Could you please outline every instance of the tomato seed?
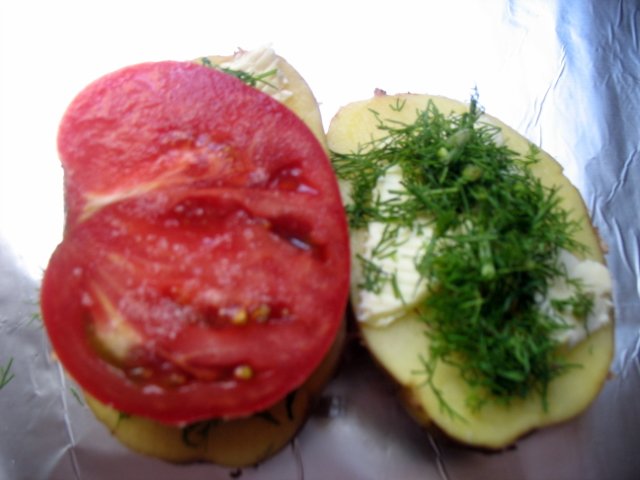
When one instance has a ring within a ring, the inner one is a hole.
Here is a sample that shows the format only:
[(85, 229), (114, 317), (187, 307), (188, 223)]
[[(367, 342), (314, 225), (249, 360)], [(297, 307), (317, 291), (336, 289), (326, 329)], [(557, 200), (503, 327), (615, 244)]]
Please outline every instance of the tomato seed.
[(220, 317), (227, 318), (234, 325), (244, 325), (248, 323), (249, 317), (246, 309), (242, 307), (224, 307), (219, 310)]
[(262, 304), (251, 311), (251, 315), (252, 319), (259, 323), (263, 323), (263, 322), (267, 321), (271, 313), (271, 309), (267, 304)]
[(246, 324), (248, 320), (248, 316), (246, 310), (243, 308), (237, 310), (234, 314), (232, 318), (232, 323), (236, 325), (242, 325)]
[(152, 369), (145, 367), (134, 367), (129, 370), (129, 376), (134, 379), (145, 380), (150, 378), (153, 374)]
[(253, 371), (251, 367), (247, 365), (240, 365), (235, 368), (233, 373), (234, 377), (240, 380), (248, 380), (252, 378), (253, 376)]
[(180, 373), (176, 372), (172, 372), (168, 377), (168, 382), (170, 386), (179, 386), (184, 385), (187, 381), (187, 380), (186, 376)]

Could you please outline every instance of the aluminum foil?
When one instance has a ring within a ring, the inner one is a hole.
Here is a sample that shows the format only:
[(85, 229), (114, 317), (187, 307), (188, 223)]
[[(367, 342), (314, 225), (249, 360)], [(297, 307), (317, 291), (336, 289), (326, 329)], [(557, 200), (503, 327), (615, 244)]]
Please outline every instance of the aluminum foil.
[[(113, 2), (89, 9), (86, 2), (16, 2), (2, 6), (2, 79), (0, 182), (0, 380), (7, 382), (0, 390), (0, 480), (203, 479), (441, 479), (632, 479), (640, 476), (640, 406), (640, 252), (639, 248), (640, 174), (640, 13), (636, 0), (567, 2), (548, 0), (416, 2), (343, 2), (339, 9), (323, 2), (302, 13), (296, 3), (273, 1), (221, 6), (186, 1), (172, 9), (150, 2)], [(595, 402), (582, 416), (559, 426), (535, 432), (504, 452), (488, 454), (459, 446), (419, 429), (399, 406), (395, 391), (354, 339), (333, 382), (326, 389), (321, 406), (295, 440), (275, 457), (255, 467), (234, 470), (207, 464), (180, 466), (137, 455), (122, 447), (92, 415), (54, 358), (38, 314), (38, 286), (47, 258), (62, 235), (62, 184), (54, 142), (58, 120), (73, 95), (96, 76), (136, 61), (191, 58), (269, 43), (304, 75), (319, 99), (326, 124), (341, 104), (371, 96), (375, 88), (447, 95), (465, 101), (476, 87), (484, 107), (556, 157), (580, 191), (608, 248), (607, 259), (615, 281), (616, 348), (611, 377)]]

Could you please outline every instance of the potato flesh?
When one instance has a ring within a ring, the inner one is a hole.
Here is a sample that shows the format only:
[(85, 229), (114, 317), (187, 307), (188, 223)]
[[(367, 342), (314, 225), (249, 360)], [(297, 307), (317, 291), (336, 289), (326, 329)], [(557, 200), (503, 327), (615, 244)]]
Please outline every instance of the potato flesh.
[(105, 424), (116, 438), (134, 451), (175, 463), (185, 463), (197, 461), (208, 461), (228, 467), (240, 467), (254, 465), (270, 457), (287, 445), (304, 424), (323, 387), (331, 378), (340, 360), (345, 340), (344, 324), (327, 356), (307, 381), (287, 398), (281, 401), (268, 410), (250, 417), (225, 421), (200, 422), (188, 427), (186, 432), (183, 428), (163, 424), (141, 417), (127, 416), (89, 396), (85, 396), (87, 403), (98, 419)]
[[(496, 403), (488, 404), (478, 411), (471, 411), (466, 404), (470, 390), (456, 369), (441, 363), (437, 367), (433, 381), (451, 407), (466, 420), (453, 417), (443, 410), (432, 389), (424, 384), (426, 378), (420, 357), (428, 355), (428, 339), (425, 335), (426, 326), (413, 315), (410, 314), (383, 328), (359, 322), (362, 339), (374, 358), (402, 388), (401, 397), (406, 407), (419, 423), (428, 424), (433, 423), (451, 437), (463, 443), (484, 448), (499, 449), (507, 446), (529, 431), (566, 420), (580, 413), (594, 400), (607, 376), (613, 352), (613, 328), (612, 321), (567, 353), (567, 362), (579, 364), (583, 367), (574, 369), (550, 383), (548, 395), (548, 410), (544, 410), (539, 395), (534, 395), (506, 406)], [(328, 145), (331, 150), (344, 153), (358, 150), (358, 146), (382, 135), (377, 128), (378, 120), (370, 111), (378, 112), (380, 118), (412, 123), (418, 110), (424, 110), (430, 99), (442, 113), (462, 113), (468, 109), (467, 105), (442, 97), (406, 94), (395, 96), (377, 96), (369, 100), (351, 104), (341, 109), (332, 121), (327, 136)], [(545, 186), (559, 188), (562, 208), (569, 210), (582, 227), (574, 237), (586, 246), (586, 257), (604, 263), (598, 236), (591, 225), (587, 210), (579, 193), (562, 174), (562, 167), (544, 152), (540, 152), (540, 162), (531, 169)], [(529, 153), (530, 143), (513, 130), (494, 118), (484, 117), (486, 121), (502, 129), (502, 136), (508, 147), (522, 154)], [(352, 302), (359, 303), (358, 292), (352, 282)], [(357, 236), (353, 246), (356, 253), (359, 247)], [(403, 102), (404, 106), (399, 112), (396, 106)]]

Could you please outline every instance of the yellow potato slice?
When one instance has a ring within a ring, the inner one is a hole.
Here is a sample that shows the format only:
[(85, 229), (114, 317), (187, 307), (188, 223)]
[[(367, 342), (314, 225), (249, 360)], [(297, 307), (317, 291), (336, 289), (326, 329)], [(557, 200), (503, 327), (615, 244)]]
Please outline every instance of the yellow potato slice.
[(85, 394), (86, 402), (95, 415), (120, 442), (137, 452), (175, 463), (187, 463), (197, 461), (208, 461), (227, 467), (241, 467), (254, 465), (272, 456), (288, 444), (305, 423), (324, 386), (332, 377), (339, 363), (345, 340), (344, 324), (328, 354), (320, 365), (303, 385), (271, 408), (250, 417), (225, 421), (217, 419), (195, 423), (182, 428), (162, 424), (145, 418), (126, 415)]
[[(433, 425), (457, 441), (473, 446), (491, 449), (500, 449), (508, 446), (529, 431), (567, 420), (579, 414), (595, 399), (607, 376), (613, 352), (613, 321), (598, 330), (576, 347), (566, 352), (568, 362), (581, 365), (553, 381), (549, 386), (547, 410), (538, 394), (509, 405), (494, 403), (483, 406), (480, 410), (472, 411), (466, 403), (470, 390), (456, 369), (440, 361), (432, 380), (450, 407), (461, 415), (462, 419), (446, 412), (431, 387), (425, 384), (424, 366), (419, 357), (428, 355), (429, 347), (425, 324), (410, 314), (384, 328), (358, 322), (361, 338), (375, 360), (400, 385), (402, 402), (418, 422), (424, 425)], [(413, 124), (417, 112), (425, 109), (431, 100), (441, 113), (462, 113), (468, 109), (467, 105), (447, 98), (422, 95), (404, 94), (394, 96), (378, 95), (368, 100), (352, 103), (342, 108), (332, 120), (327, 135), (329, 149), (342, 154), (357, 151), (358, 147), (385, 134), (377, 128), (379, 120), (371, 111), (376, 111), (379, 118)], [(546, 153), (540, 152), (540, 162), (532, 169), (545, 185), (558, 187), (563, 206), (582, 226), (575, 238), (585, 245), (588, 258), (605, 263), (599, 238), (591, 224), (587, 209), (579, 193), (563, 174), (561, 166)], [(529, 153), (530, 144), (526, 139), (497, 119), (485, 115), (482, 120), (501, 128), (503, 140), (511, 149), (523, 154)], [(357, 254), (362, 242), (359, 233), (352, 235), (352, 254)], [(358, 290), (352, 281), (352, 303), (359, 303)], [(357, 274), (357, 266), (354, 261), (353, 270)], [(344, 186), (343, 193), (349, 188)]]

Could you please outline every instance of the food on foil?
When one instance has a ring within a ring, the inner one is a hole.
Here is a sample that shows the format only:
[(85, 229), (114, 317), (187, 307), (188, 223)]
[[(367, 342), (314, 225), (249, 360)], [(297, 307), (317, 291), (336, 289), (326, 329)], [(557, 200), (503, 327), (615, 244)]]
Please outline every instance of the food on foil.
[(344, 106), (332, 120), (326, 136), (350, 222), (352, 263), (351, 302), (362, 340), (377, 363), (399, 384), (403, 403), (420, 424), (432, 426), (460, 443), (493, 450), (505, 448), (530, 431), (575, 417), (595, 399), (608, 374), (613, 350), (612, 288), (601, 245), (579, 192), (566, 179), (559, 164), (505, 124), (483, 113), (475, 94), (468, 105), (442, 97), (410, 94), (390, 95), (378, 90), (373, 98)]
[(193, 62), (162, 61), (129, 66), (94, 81), (74, 99), (61, 121), (58, 144), (64, 175), (66, 218), (64, 238), (53, 254), (42, 281), (41, 304), (44, 322), (57, 357), (85, 394), (90, 408), (120, 441), (137, 451), (175, 462), (204, 460), (230, 466), (252, 465), (269, 457), (289, 442), (306, 420), (313, 402), (336, 368), (344, 340), (344, 314), (349, 288), (349, 237), (338, 185), (328, 158), (318, 105), (305, 81), (286, 61), (267, 48), (226, 57), (205, 57)]

